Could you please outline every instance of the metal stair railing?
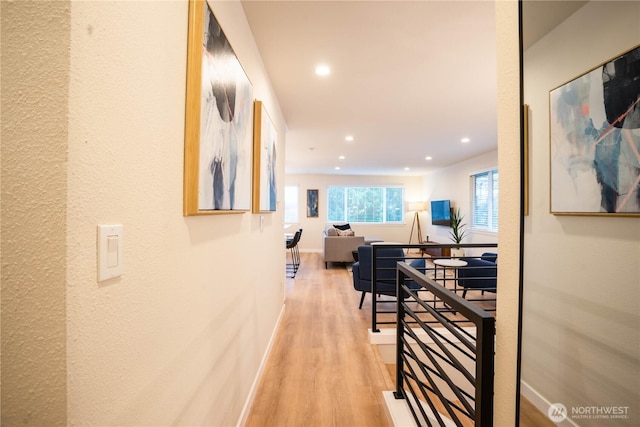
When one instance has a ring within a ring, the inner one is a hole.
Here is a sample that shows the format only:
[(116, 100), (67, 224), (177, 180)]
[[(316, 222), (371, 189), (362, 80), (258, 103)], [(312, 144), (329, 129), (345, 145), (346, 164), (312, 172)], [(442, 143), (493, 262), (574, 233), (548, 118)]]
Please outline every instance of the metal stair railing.
[[(492, 426), (493, 420), (495, 317), (405, 263), (398, 263), (396, 284), (397, 296), (404, 292), (412, 298), (397, 298), (396, 351), (396, 390), (394, 394), (397, 399), (405, 399), (417, 425)], [(416, 291), (407, 286), (408, 281), (413, 281), (432, 294), (433, 299), (429, 301), (422, 300)], [(427, 312), (436, 322), (424, 322), (422, 312)]]
[[(497, 243), (450, 244), (398, 244), (385, 243), (381, 244), (372, 245), (372, 270), (371, 274), (372, 300), (372, 307), (371, 328), (372, 332), (380, 332), (379, 325), (395, 325), (396, 321), (395, 316), (390, 320), (380, 320), (380, 314), (385, 315), (392, 315), (396, 313), (395, 303), (392, 308), (388, 308), (388, 304), (396, 302), (387, 298), (382, 300), (378, 298), (377, 285), (381, 281), (377, 276), (384, 268), (378, 266), (378, 261), (387, 258), (382, 258), (378, 253), (379, 250), (385, 248), (401, 248), (407, 253), (402, 261), (410, 262), (415, 259), (422, 258), (421, 250), (427, 248), (459, 248), (475, 250), (494, 250), (498, 247)], [(478, 303), (492, 301), (495, 303), (495, 298), (484, 298), (482, 299), (470, 297), (466, 300)], [(432, 266), (428, 266), (420, 271), (425, 274), (433, 272), (435, 275), (436, 267)], [(436, 259), (444, 259), (453, 257), (440, 256)], [(459, 288), (456, 292), (463, 292), (463, 288)], [(459, 279), (454, 278), (449, 280), (457, 281)], [(417, 252), (420, 255), (410, 255)], [(427, 313), (425, 310), (420, 313)], [(495, 311), (494, 307), (491, 311)]]

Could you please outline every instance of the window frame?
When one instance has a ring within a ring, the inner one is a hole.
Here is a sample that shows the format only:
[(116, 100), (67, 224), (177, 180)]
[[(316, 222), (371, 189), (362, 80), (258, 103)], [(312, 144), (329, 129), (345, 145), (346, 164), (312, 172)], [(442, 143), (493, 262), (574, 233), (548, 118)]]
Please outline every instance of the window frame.
[[(332, 185), (326, 186), (327, 196), (327, 205), (326, 218), (328, 222), (333, 223), (341, 222), (354, 224), (375, 225), (404, 225), (406, 220), (404, 211), (405, 197), (405, 189), (404, 185)], [(382, 189), (382, 216), (383, 220), (381, 222), (375, 221), (356, 221), (348, 218), (349, 194), (348, 190), (353, 188), (366, 190), (375, 189)], [(400, 220), (396, 221), (388, 221), (387, 218), (389, 206), (387, 206), (387, 200), (388, 196), (387, 189), (401, 190)], [(331, 188), (341, 189), (344, 191), (343, 208), (343, 219), (330, 219), (331, 209)]]
[[(494, 180), (498, 184), (499, 174), (498, 166), (496, 166), (476, 171), (470, 174), (470, 229), (475, 232), (479, 232), (494, 235), (498, 234), (499, 220), (498, 212), (499, 206), (499, 183), (497, 190), (494, 190)], [(476, 203), (477, 199), (476, 195), (477, 191), (476, 179), (486, 174), (488, 183), (487, 194), (487, 226), (479, 225), (476, 221)]]
[[(299, 223), (300, 219), (300, 188), (298, 184), (285, 184), (284, 193), (284, 224), (295, 224)], [(295, 212), (296, 216), (295, 220), (291, 220), (287, 217), (287, 213), (293, 210), (292, 202), (287, 203), (288, 198), (287, 195), (288, 194), (287, 189), (290, 188), (295, 188), (296, 201), (295, 202)]]

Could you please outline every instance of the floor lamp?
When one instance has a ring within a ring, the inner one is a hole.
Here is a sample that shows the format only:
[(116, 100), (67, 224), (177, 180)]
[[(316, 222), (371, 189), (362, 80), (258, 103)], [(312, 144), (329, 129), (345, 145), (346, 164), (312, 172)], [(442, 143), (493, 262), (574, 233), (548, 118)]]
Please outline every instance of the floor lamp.
[(410, 245), (413, 237), (414, 231), (417, 227), (418, 245), (423, 243), (422, 233), (419, 214), (422, 211), (426, 210), (426, 202), (409, 202), (409, 211), (415, 211), (409, 242)]

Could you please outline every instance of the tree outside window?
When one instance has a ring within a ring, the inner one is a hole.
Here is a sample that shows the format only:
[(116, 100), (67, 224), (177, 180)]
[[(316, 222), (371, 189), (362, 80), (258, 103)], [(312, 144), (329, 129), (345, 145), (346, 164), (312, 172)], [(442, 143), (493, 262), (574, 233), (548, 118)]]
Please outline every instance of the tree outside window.
[(328, 221), (333, 222), (366, 223), (402, 223), (404, 219), (404, 187), (360, 187), (330, 186), (327, 191), (328, 197)]

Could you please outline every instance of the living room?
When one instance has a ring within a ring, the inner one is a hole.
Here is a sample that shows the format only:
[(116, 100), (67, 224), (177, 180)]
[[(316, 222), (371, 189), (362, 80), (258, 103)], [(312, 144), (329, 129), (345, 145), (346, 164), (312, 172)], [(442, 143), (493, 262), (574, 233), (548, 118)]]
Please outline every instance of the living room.
[[(497, 151), (494, 150), (439, 170), (425, 176), (381, 176), (359, 175), (321, 175), (287, 174), (285, 185), (297, 187), (298, 197), (298, 220), (291, 223), (287, 231), (303, 228), (304, 233), (299, 245), (301, 251), (314, 252), (322, 252), (322, 234), (326, 225), (332, 223), (327, 216), (327, 186), (403, 186), (405, 194), (405, 205), (404, 220), (401, 224), (358, 223), (350, 224), (356, 234), (370, 238), (377, 238), (388, 242), (407, 243), (418, 243), (417, 226), (414, 222), (414, 212), (409, 211), (409, 202), (426, 202), (427, 209), (419, 214), (422, 239), (426, 240), (427, 234), (430, 241), (441, 243), (453, 243), (450, 236), (451, 228), (447, 226), (432, 225), (428, 202), (435, 200), (450, 200), (452, 208), (459, 208), (466, 225), (466, 234), (462, 243), (496, 243), (498, 239), (497, 232), (470, 227), (470, 221), (472, 192), (471, 175), (483, 171), (493, 170), (497, 168)], [(318, 217), (308, 217), (306, 206), (307, 189), (318, 189)]]

